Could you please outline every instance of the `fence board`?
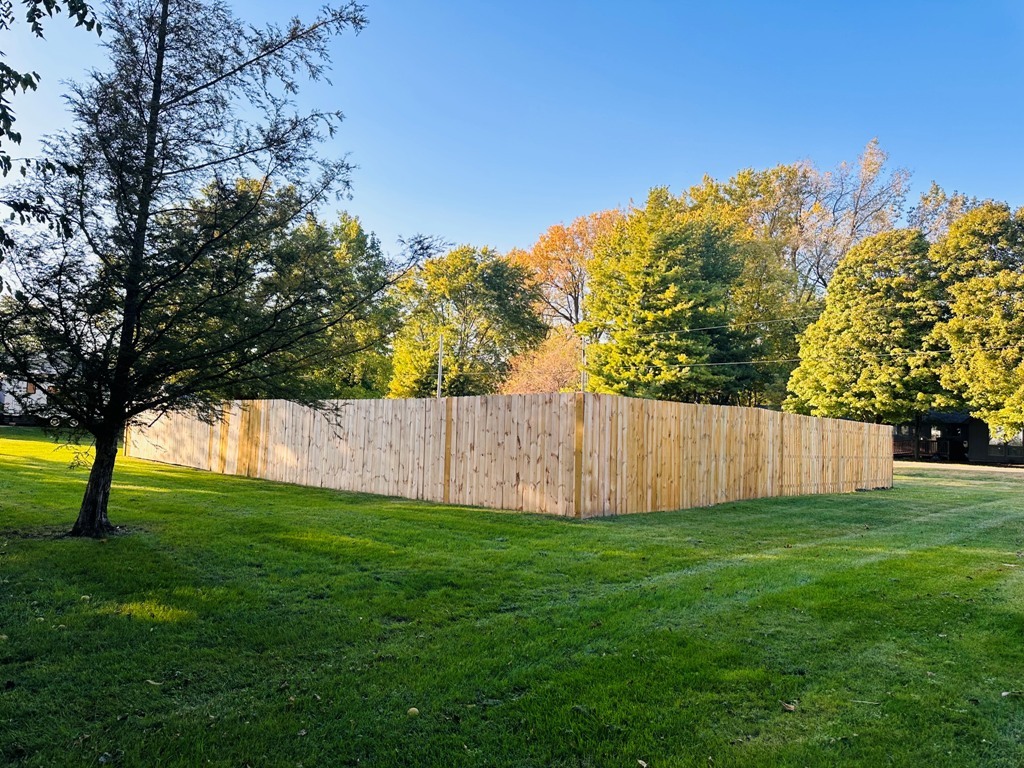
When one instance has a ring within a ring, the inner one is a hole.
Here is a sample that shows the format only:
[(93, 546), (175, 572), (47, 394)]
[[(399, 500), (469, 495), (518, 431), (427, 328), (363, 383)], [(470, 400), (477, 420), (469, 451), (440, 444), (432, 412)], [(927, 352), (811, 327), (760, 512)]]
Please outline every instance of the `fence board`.
[(129, 455), (220, 472), (332, 488), (568, 516), (587, 517), (705, 506), (740, 499), (892, 487), (891, 430), (885, 426), (743, 408), (655, 402), (608, 395), (548, 394), (434, 400), (334, 401), (321, 413), (286, 401), (251, 401), (226, 404), (221, 418), (208, 423), (176, 413), (130, 429), (125, 450)]

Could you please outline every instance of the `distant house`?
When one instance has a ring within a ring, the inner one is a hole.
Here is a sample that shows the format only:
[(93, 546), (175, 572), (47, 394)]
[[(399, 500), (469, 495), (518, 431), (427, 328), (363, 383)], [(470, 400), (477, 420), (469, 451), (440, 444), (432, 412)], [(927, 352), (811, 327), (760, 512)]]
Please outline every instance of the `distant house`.
[(37, 412), (45, 407), (47, 400), (45, 391), (28, 382), (0, 377), (0, 424), (33, 424), (38, 423)]
[(987, 423), (965, 412), (930, 412), (921, 419), (919, 425), (907, 424), (894, 427), (893, 451), (896, 458), (914, 458), (916, 441), (918, 458), (957, 462), (986, 463), (1024, 463), (1024, 435), (1019, 433), (1009, 440), (1003, 440), (993, 437)]
[(77, 420), (60, 411), (48, 406), (47, 391), (37, 385), (21, 380), (0, 376), (0, 425), (48, 425), (52, 427), (77, 427)]

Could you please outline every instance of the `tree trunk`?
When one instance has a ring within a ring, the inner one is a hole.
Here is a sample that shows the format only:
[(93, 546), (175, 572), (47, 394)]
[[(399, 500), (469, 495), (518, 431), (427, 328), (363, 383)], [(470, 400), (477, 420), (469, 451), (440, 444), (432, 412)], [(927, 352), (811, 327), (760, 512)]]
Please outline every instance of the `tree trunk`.
[[(141, 188), (138, 195), (138, 207), (125, 279), (122, 321), (108, 409), (109, 413), (124, 415), (129, 395), (129, 373), (139, 357), (136, 347), (138, 326), (140, 321), (141, 281), (143, 270), (150, 212), (156, 184), (156, 148), (159, 137), (159, 122), (163, 90), (164, 62), (166, 50), (170, 0), (160, 0), (160, 17), (158, 26), (152, 89), (149, 100), (144, 163), (140, 173)], [(85, 537), (102, 538), (117, 529), (109, 521), (107, 514), (109, 496), (118, 447), (118, 438), (125, 426), (122, 421), (111, 431), (105, 426), (96, 437), (94, 461), (78, 518), (70, 535)]]
[(97, 436), (95, 444), (95, 455), (78, 518), (70, 534), (70, 536), (103, 538), (117, 529), (109, 522), (107, 511), (114, 467), (118, 451), (118, 431), (109, 435)]

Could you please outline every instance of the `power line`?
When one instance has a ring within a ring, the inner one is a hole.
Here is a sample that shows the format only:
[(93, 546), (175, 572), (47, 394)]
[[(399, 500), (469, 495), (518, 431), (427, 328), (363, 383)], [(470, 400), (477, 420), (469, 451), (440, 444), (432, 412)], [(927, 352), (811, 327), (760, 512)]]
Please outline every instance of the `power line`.
[[(747, 327), (758, 325), (766, 325), (783, 323), (806, 319), (817, 319), (820, 314), (813, 314), (794, 316), (769, 320), (753, 321), (742, 323), (731, 323), (719, 325), (650, 332), (637, 334), (636, 337), (642, 338), (681, 333), (691, 333), (700, 331)], [(605, 331), (611, 333), (628, 330), (628, 328), (616, 328)]]
[[(865, 352), (849, 355), (837, 355), (801, 358), (787, 358), (738, 361), (706, 362), (682, 363), (665, 366), (658, 366), (660, 370), (687, 368), (781, 363), (800, 362), (826, 362), (837, 360), (914, 356), (912, 355), (930, 355), (949, 354), (954, 351), (950, 349), (939, 349), (935, 350), (909, 350), (896, 352), (878, 353)], [(1016, 344), (997, 347), (982, 348), (976, 351), (987, 352), (1002, 351), (1012, 349), (1019, 349), (1023, 341)]]
[[(649, 366), (644, 370), (669, 370), (710, 367), (809, 362), (825, 362), (837, 360), (847, 360), (873, 358), (894, 358), (921, 355), (940, 355), (953, 353), (952, 349), (937, 349), (933, 350), (908, 350), (888, 352), (861, 352), (854, 354), (809, 357), (805, 358), (771, 358), (737, 361), (699, 362), (674, 364), (655, 367)], [(447, 377), (456, 378), (461, 376), (468, 377), (488, 377), (501, 378), (502, 373), (495, 371), (462, 371), (454, 373), (446, 373)], [(1015, 344), (982, 348), (976, 351), (991, 352), (1020, 349), (1024, 340)], [(432, 373), (427, 380), (432, 382), (437, 373)]]

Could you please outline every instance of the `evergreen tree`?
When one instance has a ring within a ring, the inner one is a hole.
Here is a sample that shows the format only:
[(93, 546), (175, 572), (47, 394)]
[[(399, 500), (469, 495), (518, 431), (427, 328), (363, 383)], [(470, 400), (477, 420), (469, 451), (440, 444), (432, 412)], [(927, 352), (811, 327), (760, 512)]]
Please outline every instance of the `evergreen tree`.
[(588, 348), (589, 388), (595, 391), (681, 401), (734, 402), (748, 386), (753, 370), (741, 361), (750, 360), (750, 338), (732, 328), (734, 315), (730, 302), (730, 287), (742, 270), (734, 228), (703, 213), (693, 211), (663, 188), (652, 189), (645, 207), (633, 210), (595, 250), (591, 266), (591, 290), (587, 305), (587, 320), (580, 326), (583, 333), (601, 340)]

